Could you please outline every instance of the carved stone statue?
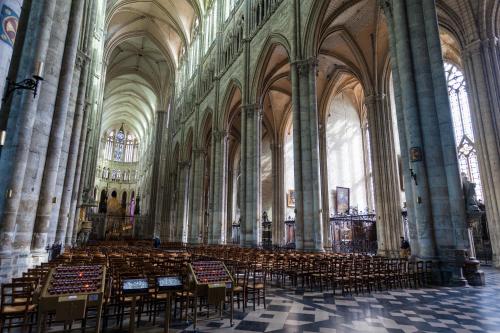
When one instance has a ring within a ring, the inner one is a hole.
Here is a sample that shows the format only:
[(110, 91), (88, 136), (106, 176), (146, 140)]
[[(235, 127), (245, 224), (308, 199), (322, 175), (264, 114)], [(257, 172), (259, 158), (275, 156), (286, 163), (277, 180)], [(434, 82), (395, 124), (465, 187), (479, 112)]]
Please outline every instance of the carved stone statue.
[(90, 231), (86, 230), (83, 228), (78, 232), (77, 239), (77, 245), (81, 247), (86, 245), (88, 241), (90, 233)]
[(463, 189), (465, 200), (465, 204), (466, 212), (468, 216), (476, 216), (482, 213), (481, 212), (481, 211), (478, 204), (475, 187), (477, 187), (475, 183), (469, 181), (467, 177), (463, 174), (462, 173), (463, 185)]
[(268, 215), (266, 211), (264, 211), (262, 215), (262, 222), (268, 222)]
[(484, 272), (480, 270), (480, 262), (475, 257), (475, 248), (473, 232), (473, 225), (479, 220), (482, 213), (481, 209), (479, 207), (479, 203), (477, 199), (475, 190), (476, 184), (469, 181), (464, 172), (462, 175), (463, 190), (465, 201), (465, 205), (467, 217), (467, 222), (469, 242), (469, 257), (463, 263), (463, 269), (465, 277), (470, 285), (475, 286), (481, 286), (485, 285)]

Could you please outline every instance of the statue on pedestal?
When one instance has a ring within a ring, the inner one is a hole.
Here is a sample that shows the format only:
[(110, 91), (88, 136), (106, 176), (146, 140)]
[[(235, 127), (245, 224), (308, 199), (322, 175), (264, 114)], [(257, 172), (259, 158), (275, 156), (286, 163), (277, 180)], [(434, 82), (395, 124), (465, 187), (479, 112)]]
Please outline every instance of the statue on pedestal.
[(470, 285), (475, 286), (480, 286), (485, 285), (484, 271), (479, 270), (480, 262), (475, 257), (475, 249), (473, 233), (473, 225), (480, 220), (482, 213), (481, 208), (480, 210), (475, 190), (476, 184), (469, 181), (469, 180), (465, 173), (461, 173), (462, 179), (467, 219), (467, 225), (470, 249), (469, 258), (465, 260), (464, 267), (464, 275)]
[(476, 194), (476, 184), (469, 181), (467, 176), (463, 172), (462, 174), (463, 186), (463, 190), (465, 199), (466, 211), (468, 219), (476, 217), (481, 215), (482, 213), (480, 209)]

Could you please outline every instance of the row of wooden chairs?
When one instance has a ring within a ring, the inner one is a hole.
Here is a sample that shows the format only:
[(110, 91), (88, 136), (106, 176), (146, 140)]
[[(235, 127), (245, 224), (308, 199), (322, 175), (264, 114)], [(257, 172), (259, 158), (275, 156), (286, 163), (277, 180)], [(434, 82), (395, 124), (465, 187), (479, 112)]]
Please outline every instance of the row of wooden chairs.
[(415, 288), (430, 284), (432, 279), (432, 263), (420, 261), (413, 262), (403, 258), (392, 259), (382, 257), (357, 254), (321, 253), (305, 253), (285, 251), (281, 252), (276, 252), (254, 249), (244, 249), (231, 246), (203, 246), (188, 249), (192, 254), (208, 258), (219, 258), (225, 261), (228, 265), (237, 264), (246, 266), (256, 263), (262, 267), (270, 281), (276, 280), (278, 286), (285, 286), (289, 282), (294, 288), (300, 284), (301, 288), (318, 289), (323, 290), (323, 287), (335, 289), (339, 288), (343, 294), (350, 293), (370, 292), (376, 290), (412, 287)]
[[(334, 293), (338, 290), (343, 294), (357, 294), (379, 290), (411, 287), (415, 288), (428, 284), (431, 280), (431, 271), (432, 267), (430, 262), (411, 262), (405, 259), (392, 259), (381, 257), (356, 254), (321, 253), (303, 253), (296, 251), (270, 251), (259, 249), (247, 249), (234, 246), (191, 246), (175, 244), (165, 244), (166, 249), (156, 249), (146, 246), (138, 246), (115, 243), (103, 244), (68, 250), (57, 258), (25, 272), (22, 278), (13, 279), (12, 283), (2, 286), (2, 305), (1, 328), (7, 322), (8, 326), (18, 325), (27, 327), (34, 323), (36, 312), (36, 292), (44, 283), (51, 268), (60, 265), (98, 264), (107, 266), (103, 318), (104, 328), (114, 320), (114, 326), (122, 327), (132, 305), (132, 298), (122, 291), (123, 279), (137, 277), (148, 278), (149, 290), (135, 299), (139, 326), (144, 315), (155, 325), (159, 313), (166, 304), (166, 294), (160, 291), (156, 283), (156, 277), (173, 274), (186, 278), (188, 263), (195, 260), (212, 259), (224, 261), (235, 279), (234, 292), (234, 299), (227, 299), (226, 303), (233, 302), (244, 310), (251, 304), (254, 310), (262, 304), (266, 308), (266, 291), (269, 283), (284, 288), (289, 287), (316, 290), (332, 289)], [(182, 320), (187, 319), (195, 304), (207, 304), (202, 300), (196, 303), (192, 291), (186, 289), (175, 293), (173, 300), (173, 317)], [(95, 309), (88, 309), (91, 317)]]

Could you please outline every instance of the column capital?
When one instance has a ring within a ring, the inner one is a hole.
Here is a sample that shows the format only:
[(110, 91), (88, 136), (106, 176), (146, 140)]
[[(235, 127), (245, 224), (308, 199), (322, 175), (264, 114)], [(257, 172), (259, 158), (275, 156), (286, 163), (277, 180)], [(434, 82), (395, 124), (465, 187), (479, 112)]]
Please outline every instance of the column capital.
[(367, 107), (372, 105), (378, 102), (383, 101), (384, 101), (387, 95), (382, 93), (377, 93), (379, 94), (374, 94), (365, 96), (364, 99), (364, 103)]
[(178, 164), (181, 169), (188, 168), (189, 168), (191, 164), (190, 160), (186, 160), (182, 161), (178, 161)]
[(260, 104), (254, 103), (256, 104), (249, 104), (243, 105), (241, 106), (243, 113), (244, 111), (247, 117), (249, 116), (252, 117), (255, 115), (261, 116), (262, 114), (262, 107)]
[(227, 139), (228, 135), (228, 132), (225, 130), (219, 130), (217, 129), (213, 131), (213, 135), (216, 140)]
[(79, 49), (78, 51), (77, 49), (77, 55), (75, 60), (75, 64), (78, 66), (83, 66), (86, 62), (90, 61), (90, 58), (87, 53), (86, 53)]
[(248, 104), (243, 106), (242, 105), (242, 110), (245, 114), (247, 118), (251, 118), (258, 117), (260, 120), (262, 117), (262, 105), (258, 104)]
[(80, 70), (83, 68), (87, 60), (86, 56), (81, 52), (77, 52), (77, 54), (75, 60), (75, 67), (76, 67)]
[(296, 66), (297, 72), (299, 76), (303, 76), (307, 75), (312, 72), (316, 75), (318, 74), (318, 69), (317, 71), (318, 63), (319, 63), (318, 58), (314, 57), (310, 57), (312, 58), (296, 60), (295, 61), (291, 63)]
[(280, 144), (273, 143), (270, 146), (272, 151), (273, 150), (277, 150), (282, 149), (283, 146)]
[(470, 56), (470, 55), (475, 53), (479, 53), (483, 47), (494, 47), (498, 45), (499, 39), (496, 37), (493, 37), (489, 38), (477, 39), (467, 44), (464, 49), (464, 56)]

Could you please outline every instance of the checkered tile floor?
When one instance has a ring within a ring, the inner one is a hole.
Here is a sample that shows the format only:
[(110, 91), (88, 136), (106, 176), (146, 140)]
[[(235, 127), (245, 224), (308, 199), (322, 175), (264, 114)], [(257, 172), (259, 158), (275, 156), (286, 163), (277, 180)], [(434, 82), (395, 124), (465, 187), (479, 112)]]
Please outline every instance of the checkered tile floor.
[[(332, 291), (299, 293), (291, 289), (268, 288), (266, 310), (262, 305), (253, 312), (251, 306), (244, 312), (236, 310), (233, 328), (230, 326), (229, 319), (209, 321), (199, 321), (196, 331), (219, 333), (233, 332), (237, 333), (262, 332), (293, 333), (339, 333), (343, 332), (356, 333), (374, 332), (379, 333), (442, 332), (466, 333), (471, 332), (500, 332), (500, 270), (485, 268), (487, 287), (474, 287), (452, 288), (442, 287), (418, 289), (409, 289), (378, 292), (356, 296), (334, 296)], [(158, 319), (159, 324), (153, 326), (147, 322), (142, 323), (136, 331), (138, 333), (146, 332), (157, 333), (164, 332), (161, 326), (163, 319)], [(193, 332), (192, 324), (173, 323), (170, 333)], [(127, 330), (108, 329), (107, 333), (127, 332)], [(49, 332), (61, 332), (60, 328), (52, 326)], [(125, 321), (123, 328), (128, 327)]]
[[(331, 291), (323, 293), (315, 292), (306, 292), (302, 295), (290, 290), (271, 288), (267, 298), (267, 309), (262, 307), (252, 312), (251, 307), (244, 313), (238, 312), (232, 328), (229, 324), (229, 320), (205, 322), (199, 322), (198, 329), (202, 332), (254, 332), (305, 333), (311, 332), (330, 333), (350, 332), (354, 333), (371, 332), (383, 333), (438, 332), (455, 332), (459, 333), (478, 332), (500, 332), (500, 271), (489, 268), (483, 268), (486, 275), (487, 287), (446, 288), (448, 287), (398, 290), (346, 297), (334, 296)], [(175, 331), (192, 331), (192, 325), (184, 329)]]

